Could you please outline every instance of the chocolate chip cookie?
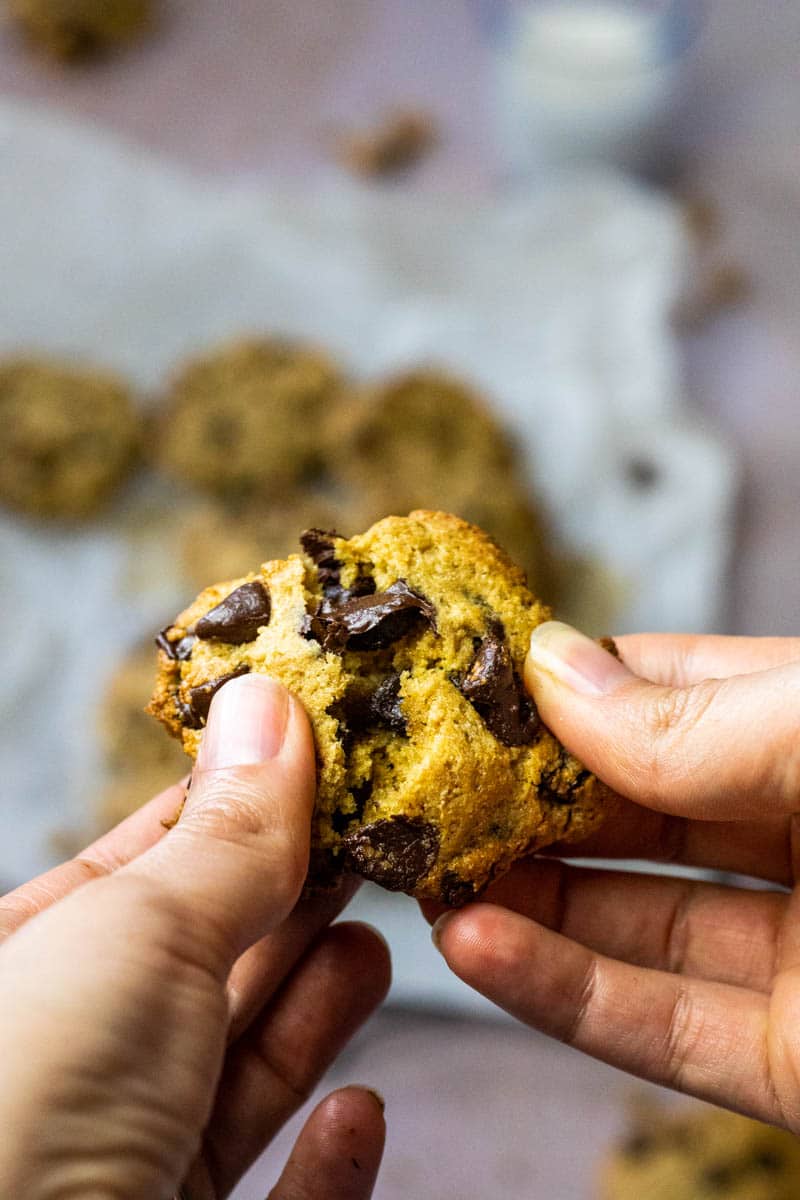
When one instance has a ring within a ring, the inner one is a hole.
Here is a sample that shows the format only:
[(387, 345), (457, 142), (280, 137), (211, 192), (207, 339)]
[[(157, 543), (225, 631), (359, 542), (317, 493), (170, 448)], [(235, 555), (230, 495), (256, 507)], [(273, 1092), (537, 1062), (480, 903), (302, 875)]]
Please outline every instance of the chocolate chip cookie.
[(324, 434), (330, 406), (342, 381), (339, 369), (327, 353), (279, 338), (250, 338), (227, 344), (189, 362), (176, 376), (167, 397), (165, 411), (153, 438), (153, 455), (162, 468), (179, 479), (223, 497), (240, 500), (257, 496), (279, 499), (283, 492), (317, 471), (326, 453)]
[(108, 499), (131, 466), (139, 444), (140, 421), (127, 385), (114, 375), (54, 361), (21, 358), (0, 361), (0, 500), (13, 508), (41, 517), (81, 518), (94, 514)]
[(377, 480), (400, 511), (407, 511), (420, 491), (433, 493), (446, 481), (456, 481), (462, 491), (486, 486), (486, 478), (509, 472), (514, 462), (513, 445), (478, 395), (466, 383), (443, 371), (431, 368), (405, 372), (374, 386), (348, 393), (337, 416), (340, 430), (339, 472), (355, 487), (369, 490)]
[(33, 45), (56, 58), (70, 60), (93, 56), (135, 38), (150, 26), (153, 13), (153, 0), (7, 0), (8, 14), (23, 34)]
[(722, 1200), (795, 1200), (800, 1194), (800, 1141), (792, 1134), (723, 1110), (699, 1108), (676, 1112), (645, 1112), (636, 1120), (627, 1140), (617, 1149), (604, 1168), (601, 1192), (603, 1200)]
[(526, 587), (523, 574), (486, 534), (449, 514), (417, 510), (406, 517), (387, 517), (363, 534), (347, 539), (313, 529), (301, 536), (302, 553), (266, 564), (242, 578), (210, 587), (159, 636), (159, 674), (150, 709), (194, 756), (214, 693), (227, 679), (256, 670), (279, 678), (302, 700), (312, 718), (318, 755), (318, 794), (312, 837), (314, 871), (351, 870), (390, 889), (458, 904), (468, 901), (523, 853), (560, 839), (579, 839), (601, 822), (605, 797), (603, 786), (562, 747), (544, 726), (520, 678), (531, 630), (550, 615)]

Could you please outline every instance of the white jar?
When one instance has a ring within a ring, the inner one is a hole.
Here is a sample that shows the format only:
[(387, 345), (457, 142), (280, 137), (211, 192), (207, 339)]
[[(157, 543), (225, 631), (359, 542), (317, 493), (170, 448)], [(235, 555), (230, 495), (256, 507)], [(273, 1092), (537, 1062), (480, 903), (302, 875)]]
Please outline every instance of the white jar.
[(637, 168), (655, 157), (659, 135), (667, 124), (683, 65), (684, 55), (700, 16), (701, 0), (637, 0), (507, 0), (502, 4), (482, 4), (484, 15), (491, 8), (495, 18), (493, 29), (496, 119), (503, 157), (513, 172), (525, 174), (540, 166), (605, 162)]

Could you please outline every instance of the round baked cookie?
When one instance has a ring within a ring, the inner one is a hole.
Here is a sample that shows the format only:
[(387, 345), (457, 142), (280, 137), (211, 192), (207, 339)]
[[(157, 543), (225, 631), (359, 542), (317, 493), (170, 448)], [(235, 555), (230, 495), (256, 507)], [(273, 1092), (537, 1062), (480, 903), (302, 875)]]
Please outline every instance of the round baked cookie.
[(27, 39), (43, 51), (58, 59), (77, 59), (106, 51), (137, 36), (149, 28), (152, 19), (153, 7), (152, 0), (7, 0), (8, 14)]
[(335, 469), (353, 488), (369, 490), (377, 482), (398, 511), (408, 511), (420, 493), (431, 496), (426, 505), (432, 508), (443, 486), (450, 491), (455, 480), (461, 492), (487, 486), (487, 472), (490, 478), (501, 472), (506, 478), (515, 458), (511, 443), (480, 397), (465, 383), (444, 371), (428, 368), (405, 372), (376, 385), (348, 393), (332, 416), (339, 429), (339, 451)]
[(388, 888), (453, 904), (465, 903), (523, 853), (557, 840), (581, 838), (601, 822), (605, 790), (545, 729), (520, 680), (530, 632), (550, 614), (526, 587), (523, 574), (485, 533), (448, 514), (417, 510), (406, 517), (388, 517), (350, 540), (314, 529), (302, 535), (303, 554), (266, 564), (242, 578), (210, 587), (159, 636), (159, 675), (150, 709), (195, 756), (213, 694), (226, 680), (251, 671), (275, 676), (300, 698), (311, 716), (318, 753), (318, 796), (312, 835), (314, 870), (351, 870)]
[(251, 338), (228, 343), (188, 362), (173, 380), (154, 440), (153, 454), (162, 468), (176, 477), (221, 496), (239, 498), (257, 495), (279, 498), (284, 490), (317, 471), (326, 448), (321, 434), (342, 378), (338, 367), (325, 352), (279, 338)]
[(145, 711), (152, 689), (153, 661), (152, 648), (148, 645), (132, 651), (117, 667), (106, 686), (98, 713), (98, 718), (105, 784), (98, 807), (98, 817), (104, 828), (112, 826), (187, 773), (191, 765), (179, 743), (166, 738)]
[(71, 518), (88, 517), (101, 507), (131, 467), (140, 439), (140, 420), (127, 385), (114, 374), (53, 361), (21, 358), (0, 361), (0, 501), (17, 509), (37, 516)]
[(602, 1171), (601, 1200), (777, 1200), (796, 1200), (800, 1193), (800, 1141), (792, 1134), (727, 1111), (700, 1107), (676, 1112), (660, 1111), (645, 1113), (636, 1122), (627, 1140), (614, 1152)]

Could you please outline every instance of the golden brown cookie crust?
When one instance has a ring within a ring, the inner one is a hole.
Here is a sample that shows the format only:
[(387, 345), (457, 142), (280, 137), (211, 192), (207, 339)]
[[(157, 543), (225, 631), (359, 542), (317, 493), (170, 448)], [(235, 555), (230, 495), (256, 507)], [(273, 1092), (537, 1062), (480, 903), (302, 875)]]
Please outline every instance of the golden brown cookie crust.
[[(449, 514), (417, 510), (406, 517), (388, 517), (350, 540), (315, 532), (305, 538), (305, 554), (266, 563), (246, 577), (207, 588), (162, 636), (157, 687), (149, 710), (196, 755), (212, 689), (218, 681), (246, 671), (263, 671), (281, 680), (306, 706), (314, 729), (320, 770), (311, 848), (335, 867), (354, 870), (388, 887), (451, 903), (465, 903), (523, 853), (556, 841), (582, 838), (598, 825), (603, 816), (604, 788), (545, 730), (520, 682), (531, 630), (551, 615), (526, 587), (524, 575), (485, 533)], [(236, 629), (227, 643), (208, 614), (230, 596), (226, 609), (268, 595), (268, 616), (260, 625)]]

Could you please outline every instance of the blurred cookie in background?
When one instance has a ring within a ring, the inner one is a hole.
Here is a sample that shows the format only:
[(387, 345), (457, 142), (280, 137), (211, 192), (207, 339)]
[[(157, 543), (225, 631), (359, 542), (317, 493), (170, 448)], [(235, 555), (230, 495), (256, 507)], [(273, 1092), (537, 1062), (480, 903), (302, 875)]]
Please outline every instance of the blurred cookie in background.
[(74, 62), (104, 54), (144, 34), (153, 26), (154, 0), (6, 0), (8, 16), (19, 31), (33, 47), (56, 59)]
[(344, 537), (359, 528), (360, 513), (343, 501), (302, 490), (284, 497), (282, 502), (270, 505), (253, 503), (227, 506), (217, 503), (200, 501), (188, 508), (181, 521), (178, 535), (180, 561), (187, 580), (196, 588), (206, 586), (209, 580), (234, 579), (251, 571), (254, 565), (272, 559), (281, 559), (300, 551), (299, 536), (307, 528), (335, 530)]
[(409, 371), (361, 389), (351, 391), (331, 417), (338, 425), (338, 467), (343, 478), (355, 488), (372, 486), (378, 480), (401, 509), (409, 510), (415, 504), (406, 502), (406, 496), (416, 495), (420, 488), (436, 488), (444, 477), (457, 477), (462, 484), (482, 485), (485, 471), (509, 470), (514, 461), (513, 445), (480, 396), (466, 384), (447, 372), (428, 368)]
[(103, 828), (110, 828), (165, 788), (176, 782), (190, 771), (191, 763), (178, 744), (164, 734), (144, 711), (150, 697), (156, 660), (155, 646), (149, 643), (138, 647), (122, 660), (109, 681), (97, 713), (102, 753), (105, 784), (98, 807), (97, 819)]
[(632, 1114), (630, 1131), (624, 1142), (613, 1150), (603, 1169), (599, 1196), (603, 1200), (712, 1200), (796, 1200), (800, 1193), (800, 1141), (792, 1134), (727, 1111), (704, 1106), (670, 1109), (643, 1103)]
[(32, 516), (69, 519), (92, 517), (108, 500), (134, 463), (140, 444), (141, 424), (129, 387), (113, 373), (41, 357), (21, 357), (0, 360), (0, 502)]
[(219, 346), (190, 360), (179, 370), (168, 389), (165, 406), (151, 434), (151, 452), (155, 462), (169, 475), (221, 497), (240, 500), (249, 497), (279, 499), (283, 493), (319, 470), (329, 449), (324, 440), (329, 408), (343, 382), (340, 368), (325, 351), (280, 338), (245, 338)]
[(550, 604), (557, 600), (557, 572), (543, 514), (531, 497), (512, 441), (481, 396), (466, 384), (447, 372), (427, 368), (405, 373), (352, 393), (331, 416), (340, 422), (339, 452), (334, 464), (338, 479), (365, 509), (365, 525), (389, 514), (402, 515), (419, 508), (449, 511), (486, 530), (527, 573), (530, 586)]

